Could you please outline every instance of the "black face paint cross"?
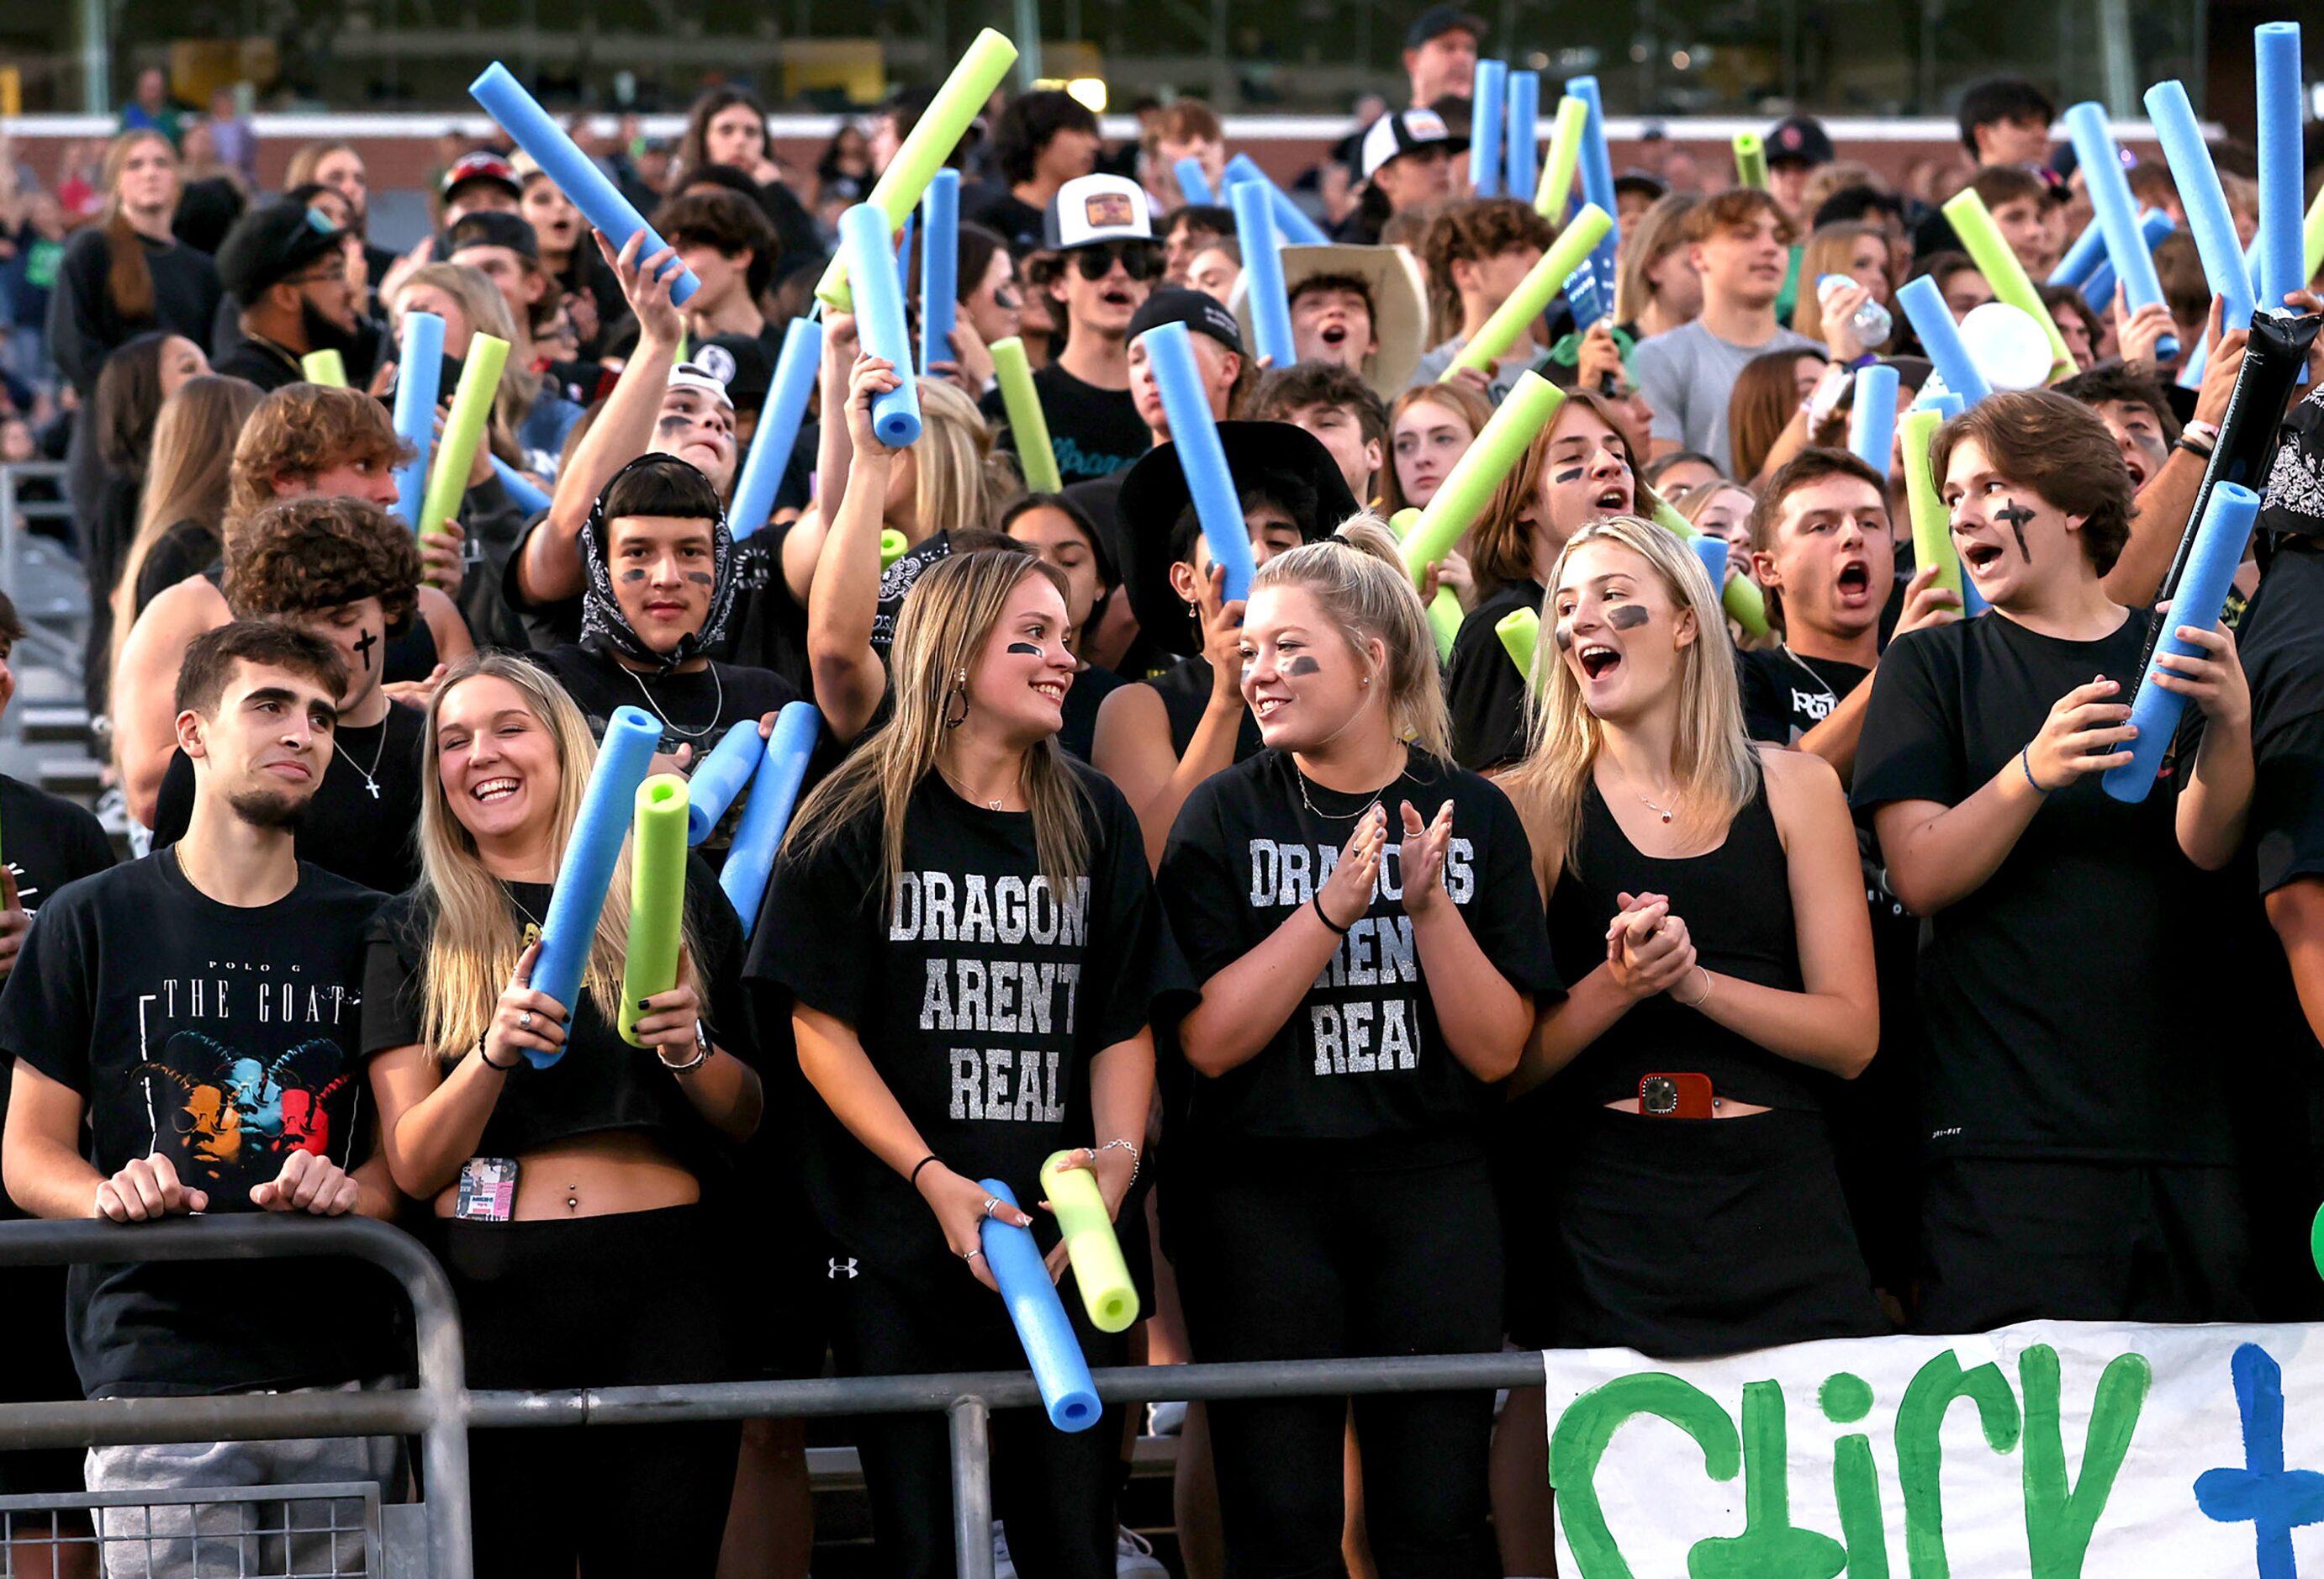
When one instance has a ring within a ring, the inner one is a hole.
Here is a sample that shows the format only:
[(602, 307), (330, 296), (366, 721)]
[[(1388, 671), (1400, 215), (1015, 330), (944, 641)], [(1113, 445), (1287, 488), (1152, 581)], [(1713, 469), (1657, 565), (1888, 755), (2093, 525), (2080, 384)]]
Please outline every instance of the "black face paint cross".
[(369, 672), (372, 668), (371, 650), (378, 642), (378, 635), (365, 628), (360, 640), (353, 644), (361, 660), (365, 671)]
[(1607, 623), (1617, 630), (1626, 631), (1637, 628), (1647, 623), (1650, 616), (1647, 609), (1639, 605), (1619, 605), (1609, 610), (1606, 616)]
[(2030, 558), (2024, 530), (2024, 524), (2034, 518), (2035, 512), (2021, 505), (2012, 498), (2005, 507), (1994, 512), (1996, 519), (2008, 523), (2012, 529), (2022, 557), (2030, 564)]

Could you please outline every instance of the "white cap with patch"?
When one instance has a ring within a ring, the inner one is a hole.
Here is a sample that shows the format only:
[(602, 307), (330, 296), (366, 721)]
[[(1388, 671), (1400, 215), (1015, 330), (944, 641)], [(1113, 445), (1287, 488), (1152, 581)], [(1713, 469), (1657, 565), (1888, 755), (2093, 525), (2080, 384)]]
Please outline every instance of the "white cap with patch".
[(1469, 139), (1454, 134), (1436, 112), (1422, 108), (1382, 115), (1369, 128), (1360, 145), (1361, 173), (1368, 180), (1393, 159), (1441, 143), (1449, 155), (1467, 150)]
[(673, 390), (683, 388), (698, 390), (713, 397), (732, 412), (734, 405), (724, 381), (717, 377), (711, 370), (693, 362), (680, 362), (672, 366), (667, 381), (667, 389)]
[(1121, 239), (1153, 239), (1149, 199), (1136, 181), (1117, 175), (1095, 174), (1072, 179), (1060, 188), (1044, 213), (1044, 246), (1050, 251), (1065, 250)]

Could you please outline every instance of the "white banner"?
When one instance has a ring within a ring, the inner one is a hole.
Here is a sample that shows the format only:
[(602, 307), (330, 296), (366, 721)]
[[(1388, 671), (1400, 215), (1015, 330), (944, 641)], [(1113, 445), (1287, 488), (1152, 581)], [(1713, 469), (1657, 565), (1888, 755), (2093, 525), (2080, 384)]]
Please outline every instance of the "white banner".
[(1702, 1362), (1655, 1362), (1628, 1350), (1550, 1352), (1544, 1356), (1561, 1570), (1570, 1579), (2291, 1579), (2324, 1571), (2324, 1327), (2029, 1323), (1976, 1337), (1819, 1342)]

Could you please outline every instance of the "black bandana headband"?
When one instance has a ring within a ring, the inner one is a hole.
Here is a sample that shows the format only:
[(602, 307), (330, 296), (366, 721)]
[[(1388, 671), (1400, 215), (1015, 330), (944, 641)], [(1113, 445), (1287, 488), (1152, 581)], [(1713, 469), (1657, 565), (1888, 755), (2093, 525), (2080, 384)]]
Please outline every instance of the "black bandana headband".
[(659, 452), (644, 455), (622, 468), (598, 494), (580, 539), (586, 576), (580, 644), (597, 651), (608, 651), (667, 672), (706, 653), (722, 641), (735, 594), (734, 543), (723, 506), (717, 508), (713, 525), (714, 586), (701, 631), (685, 635), (669, 653), (657, 651), (640, 637), (621, 608), (613, 590), (608, 557), (605, 501), (616, 485), (631, 473), (649, 466), (672, 466), (696, 471), (686, 462)]

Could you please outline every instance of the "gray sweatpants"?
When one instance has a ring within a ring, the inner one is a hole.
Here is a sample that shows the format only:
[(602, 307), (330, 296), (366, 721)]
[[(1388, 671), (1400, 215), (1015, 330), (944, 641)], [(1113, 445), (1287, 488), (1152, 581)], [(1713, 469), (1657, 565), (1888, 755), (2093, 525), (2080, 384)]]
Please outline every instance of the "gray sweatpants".
[[(382, 1501), (397, 1501), (406, 1485), (403, 1444), (397, 1438), (323, 1438), (319, 1439), (124, 1445), (92, 1448), (86, 1461), (87, 1488), (95, 1494), (144, 1491), (189, 1493), (183, 1501), (98, 1510), (97, 1527), (106, 1579), (235, 1579), (263, 1575), (305, 1579), (351, 1579), (366, 1574), (362, 1503), (354, 1500), (303, 1499), (232, 1502), (203, 1500), (198, 1493), (213, 1489), (369, 1482), (380, 1485)], [(355, 1391), (360, 1383), (300, 1391)]]

